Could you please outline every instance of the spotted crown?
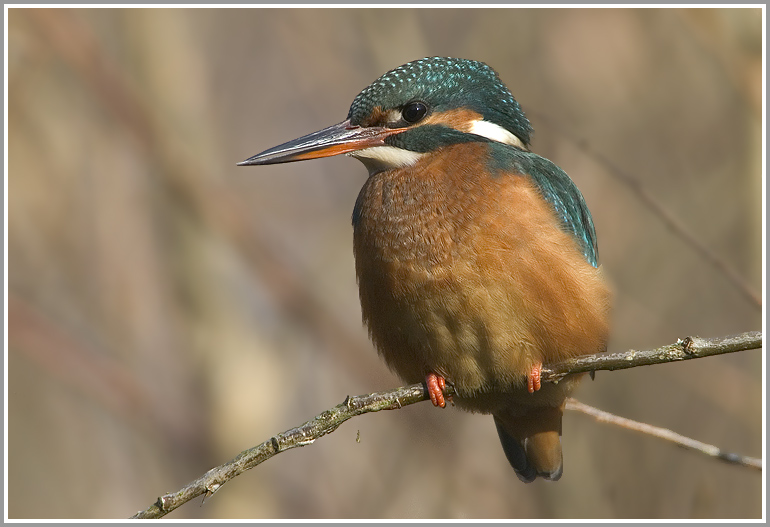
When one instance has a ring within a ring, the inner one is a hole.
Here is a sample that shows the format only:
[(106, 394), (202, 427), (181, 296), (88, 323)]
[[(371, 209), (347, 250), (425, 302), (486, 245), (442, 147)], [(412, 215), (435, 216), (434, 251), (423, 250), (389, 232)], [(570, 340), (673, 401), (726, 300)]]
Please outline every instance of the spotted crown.
[(484, 119), (504, 127), (519, 137), (525, 144), (529, 144), (532, 128), (518, 103), (494, 70), (485, 63), (464, 59), (440, 57), (431, 57), (413, 61), (387, 72), (362, 91), (352, 103), (348, 116), (352, 124), (359, 124), (378, 107), (382, 109), (398, 108), (411, 101), (422, 100), (431, 104), (434, 110), (441, 111), (462, 107), (466, 107), (482, 115)]

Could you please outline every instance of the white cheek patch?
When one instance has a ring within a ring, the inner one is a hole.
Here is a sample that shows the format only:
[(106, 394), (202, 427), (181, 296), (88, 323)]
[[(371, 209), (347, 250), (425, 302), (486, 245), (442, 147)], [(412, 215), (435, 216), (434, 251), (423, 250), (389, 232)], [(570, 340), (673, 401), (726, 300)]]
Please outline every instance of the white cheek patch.
[(359, 159), (364, 162), (367, 167), (376, 167), (379, 171), (392, 168), (410, 166), (416, 163), (424, 154), (403, 149), (391, 146), (378, 146), (356, 151), (349, 153), (348, 155)]
[(390, 123), (396, 123), (400, 121), (402, 116), (402, 114), (400, 110), (392, 109), (388, 110), (385, 116), (385, 120)]
[(522, 141), (515, 135), (506, 129), (494, 123), (483, 120), (476, 120), (471, 122), (469, 132), (477, 135), (482, 136), (494, 141), (511, 145), (526, 150), (526, 147)]

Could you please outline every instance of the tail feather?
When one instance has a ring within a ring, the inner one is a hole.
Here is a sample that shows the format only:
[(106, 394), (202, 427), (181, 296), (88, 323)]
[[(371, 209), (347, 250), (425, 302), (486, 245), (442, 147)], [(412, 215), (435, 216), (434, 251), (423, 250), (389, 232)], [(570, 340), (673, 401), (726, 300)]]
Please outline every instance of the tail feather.
[(499, 420), (496, 416), (494, 420), (505, 455), (520, 480), (526, 483), (534, 481), (538, 475), (536, 470), (528, 461), (524, 447), (520, 441), (514, 438), (507, 433)]
[(505, 455), (521, 481), (531, 482), (538, 477), (554, 481), (561, 477), (563, 469), (562, 454), (560, 441), (562, 409), (557, 407), (535, 407), (520, 415), (495, 415), (494, 420)]

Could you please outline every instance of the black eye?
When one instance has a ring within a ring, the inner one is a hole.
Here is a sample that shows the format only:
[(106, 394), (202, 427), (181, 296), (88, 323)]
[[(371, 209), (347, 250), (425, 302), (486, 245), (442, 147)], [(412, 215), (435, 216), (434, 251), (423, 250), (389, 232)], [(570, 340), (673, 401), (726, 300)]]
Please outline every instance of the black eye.
[(408, 123), (412, 124), (418, 122), (428, 113), (428, 109), (427, 104), (417, 101), (406, 104), (402, 111), (402, 116), (404, 120)]

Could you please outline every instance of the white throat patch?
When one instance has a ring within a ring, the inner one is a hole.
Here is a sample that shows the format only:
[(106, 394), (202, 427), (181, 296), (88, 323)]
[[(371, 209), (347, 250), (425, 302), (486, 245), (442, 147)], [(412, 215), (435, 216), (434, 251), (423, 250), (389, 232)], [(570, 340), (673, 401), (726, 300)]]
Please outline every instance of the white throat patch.
[(416, 163), (424, 154), (403, 149), (391, 146), (378, 146), (352, 152), (346, 155), (357, 158), (366, 166), (369, 171), (370, 175), (389, 169), (410, 166)]

